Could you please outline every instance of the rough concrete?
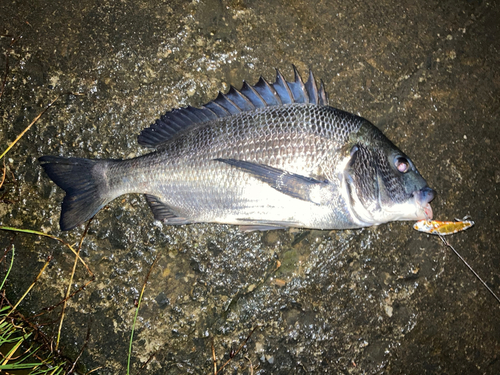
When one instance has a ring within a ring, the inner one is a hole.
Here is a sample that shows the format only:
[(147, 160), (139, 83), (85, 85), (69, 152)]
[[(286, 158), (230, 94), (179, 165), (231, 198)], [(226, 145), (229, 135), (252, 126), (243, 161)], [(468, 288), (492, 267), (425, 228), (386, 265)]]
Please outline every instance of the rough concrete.
[[(437, 219), (451, 219), (469, 214), (477, 222), (474, 228), (449, 239), (495, 292), (500, 295), (499, 162), (500, 77), (499, 72), (500, 6), (484, 1), (390, 1), (368, 2), (282, 1), (94, 1), (0, 2), (1, 82), (6, 81), (0, 104), (2, 151), (54, 97), (62, 95), (7, 156), (8, 173), (0, 204), (0, 224), (50, 232), (72, 243), (79, 241), (83, 228), (62, 234), (57, 225), (62, 194), (42, 172), (35, 159), (44, 154), (122, 159), (146, 152), (136, 144), (136, 135), (165, 111), (178, 106), (203, 104), (231, 85), (256, 82), (260, 74), (272, 80), (275, 66), (291, 78), (291, 64), (295, 64), (304, 75), (309, 67), (326, 83), (332, 105), (370, 119), (411, 158), (438, 195), (433, 205)], [(90, 338), (79, 362), (82, 371), (99, 368), (94, 374), (124, 374), (135, 301), (154, 259), (158, 259), (151, 272), (138, 317), (133, 347), (132, 373), (213, 373), (212, 342), (220, 367), (255, 327), (256, 331), (229, 364), (226, 373), (309, 373), (500, 374), (500, 305), (439, 239), (414, 232), (410, 223), (394, 223), (364, 230), (331, 232), (275, 231), (267, 233), (242, 233), (236, 227), (206, 224), (164, 228), (154, 222), (142, 196), (127, 196), (117, 200), (95, 217), (82, 248), (82, 257), (95, 274), (95, 281), (70, 300), (63, 325), (62, 347), (65, 354), (75, 357), (83, 344), (90, 326)], [(74, 260), (66, 247), (47, 239), (1, 232), (0, 244), (4, 249), (13, 240), (18, 255), (7, 286), (7, 296), (16, 301), (38, 273), (48, 253), (54, 255), (49, 267), (20, 308), (29, 316), (63, 299)], [(80, 264), (74, 279), (74, 290), (90, 279)], [(36, 320), (46, 324), (59, 317), (60, 308)], [(43, 330), (54, 335), (58, 324), (47, 324)]]

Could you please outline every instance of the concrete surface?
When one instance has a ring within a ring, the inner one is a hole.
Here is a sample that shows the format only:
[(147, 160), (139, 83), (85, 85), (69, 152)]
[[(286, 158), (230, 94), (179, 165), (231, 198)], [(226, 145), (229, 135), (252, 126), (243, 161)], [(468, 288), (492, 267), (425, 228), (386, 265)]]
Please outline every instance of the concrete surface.
[[(491, 1), (392, 1), (365, 2), (317, 1), (138, 1), (0, 1), (0, 69), (5, 86), (0, 103), (0, 141), (2, 151), (57, 95), (62, 95), (7, 156), (7, 180), (0, 193), (0, 224), (50, 232), (72, 243), (78, 242), (84, 228), (61, 234), (58, 224), (62, 192), (44, 175), (36, 160), (44, 154), (122, 159), (147, 152), (136, 144), (136, 135), (165, 111), (182, 105), (202, 105), (231, 84), (240, 87), (243, 79), (255, 83), (260, 75), (273, 80), (275, 66), (291, 79), (291, 63), (305, 74), (310, 67), (326, 86), (332, 105), (370, 119), (411, 158), (438, 195), (433, 205), (436, 218), (443, 220), (470, 215), (476, 222), (475, 228), (448, 238), (495, 292), (500, 295), (499, 159), (500, 79), (500, 7)], [(212, 342), (219, 368), (255, 327), (251, 338), (225, 369), (225, 373), (268, 374), (307, 373), (400, 374), (500, 374), (500, 305), (438, 238), (414, 232), (410, 223), (394, 223), (364, 230), (328, 232), (274, 231), (267, 233), (243, 233), (233, 226), (203, 224), (167, 228), (155, 223), (142, 196), (124, 196), (97, 215), (83, 244), (82, 257), (95, 274), (95, 281), (69, 301), (63, 326), (62, 353), (74, 358), (82, 347), (90, 327), (89, 339), (79, 363), (81, 373), (98, 368), (93, 374), (124, 374), (135, 302), (154, 259), (158, 259), (151, 272), (139, 314), (133, 345), (132, 373), (168, 374), (213, 373)], [(49, 267), (20, 308), (28, 316), (60, 301), (66, 293), (74, 257), (62, 244), (33, 235), (0, 233), (2, 250), (13, 240), (17, 253), (15, 268), (8, 279), (7, 294), (15, 302), (39, 272), (48, 254), (54, 255)], [(59, 308), (34, 320), (51, 336), (57, 332)], [(73, 282), (74, 290), (90, 279), (80, 264)]]

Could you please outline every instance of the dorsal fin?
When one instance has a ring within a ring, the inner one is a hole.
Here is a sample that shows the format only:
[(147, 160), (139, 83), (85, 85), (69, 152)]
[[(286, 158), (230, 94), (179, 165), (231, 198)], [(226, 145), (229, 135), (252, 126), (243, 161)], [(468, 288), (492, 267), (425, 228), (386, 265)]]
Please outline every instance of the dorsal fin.
[(308, 79), (305, 85), (295, 66), (293, 66), (294, 74), (294, 81), (289, 83), (277, 69), (276, 72), (276, 81), (270, 85), (262, 76), (253, 87), (244, 81), (242, 88), (238, 90), (231, 86), (227, 94), (219, 93), (216, 99), (206, 104), (201, 109), (190, 106), (173, 110), (164, 114), (149, 127), (141, 131), (138, 140), (139, 144), (148, 147), (156, 147), (169, 141), (177, 135), (194, 126), (243, 112), (252, 111), (258, 108), (298, 103), (307, 103), (319, 105), (328, 105), (328, 99), (322, 82), (317, 86), (312, 72), (310, 70)]

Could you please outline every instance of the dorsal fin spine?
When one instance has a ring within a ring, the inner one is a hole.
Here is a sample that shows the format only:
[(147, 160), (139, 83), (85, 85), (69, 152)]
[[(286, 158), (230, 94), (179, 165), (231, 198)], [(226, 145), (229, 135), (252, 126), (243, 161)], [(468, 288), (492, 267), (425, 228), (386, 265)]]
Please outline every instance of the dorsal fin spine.
[(198, 122), (205, 122), (210, 121), (210, 118), (205, 114), (203, 110), (198, 108), (192, 107), (190, 105), (189, 109), (192, 114), (196, 115), (199, 120)]
[(209, 108), (205, 106), (203, 106), (202, 109), (205, 115), (207, 115), (207, 119), (209, 116), (208, 116), (210, 113), (210, 117), (211, 117), (209, 121), (218, 118), (217, 114), (212, 110)]
[[(260, 94), (250, 85), (246, 82), (244, 80), (243, 85), (243, 86), (241, 90), (241, 93), (249, 98), (252, 102), (256, 108), (265, 107), (267, 106), (267, 104)], [(250, 98), (248, 95), (254, 95), (259, 101), (259, 103), (255, 103), (255, 99)]]
[(322, 105), (328, 105), (328, 97), (326, 91), (325, 93), (324, 84), (322, 80), (320, 81), (319, 94), (320, 101), (319, 104)]
[(304, 97), (305, 103), (310, 103), (310, 98), (306, 88), (302, 79), (295, 65), (292, 65), (294, 72), (294, 78), (295, 82), (294, 83), (300, 87), (300, 91), (302, 92)]
[(242, 111), (250, 111), (256, 108), (249, 98), (248, 98), (239, 91), (233, 86), (232, 85), (227, 95), (226, 96), (232, 100), (241, 110)]
[(188, 111), (181, 111), (179, 110), (172, 114), (174, 115), (173, 118), (178, 125), (182, 127), (182, 125), (188, 121), (191, 121), (192, 123), (192, 119), (189, 114), (191, 113)]
[(309, 72), (309, 76), (307, 81), (305, 84), (305, 86), (310, 98), (310, 103), (314, 104), (318, 104), (318, 96), (319, 98), (317, 86), (315, 81), (311, 69)]
[(217, 116), (218, 117), (222, 117), (229, 116), (231, 113), (224, 107), (217, 102), (215, 101), (213, 101), (208, 103), (204, 106), (210, 108)]
[(241, 110), (241, 109), (224, 94), (220, 91), (219, 94), (217, 98), (216, 98), (214, 102), (217, 103), (224, 108), (225, 108), (228, 113), (232, 114), (236, 114), (242, 111)]
[(200, 113), (197, 108), (191, 106), (187, 106), (187, 111), (185, 111), (186, 114), (189, 118), (194, 119), (194, 122), (202, 122), (205, 120), (199, 116), (199, 112)]
[(292, 93), (288, 84), (277, 68), (276, 71), (276, 78), (275, 82), (273, 86), (280, 97), (281, 100), (283, 104), (290, 104), (294, 102), (293, 94)]
[[(259, 80), (257, 83), (254, 87), (256, 89), (266, 102), (268, 106), (278, 105), (282, 105), (283, 104), (278, 94), (272, 85), (271, 85), (262, 77), (261, 76)], [(267, 100), (266, 97), (270, 97)], [(271, 95), (271, 97), (268, 96)]]

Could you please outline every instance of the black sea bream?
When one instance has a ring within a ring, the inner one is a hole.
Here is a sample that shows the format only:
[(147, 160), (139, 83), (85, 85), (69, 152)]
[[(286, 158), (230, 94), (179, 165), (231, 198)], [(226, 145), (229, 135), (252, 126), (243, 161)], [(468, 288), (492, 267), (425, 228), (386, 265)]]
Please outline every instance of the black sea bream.
[(409, 158), (368, 121), (355, 115), (330, 107), (322, 84), (318, 88), (311, 72), (305, 84), (296, 70), (294, 82), (287, 82), (278, 71), (276, 81), (271, 85), (262, 77), (254, 87), (244, 83), (241, 90), (233, 89), (200, 108), (188, 107), (168, 112), (138, 136), (138, 144), (156, 149), (147, 155), (127, 160), (94, 160), (53, 156), (44, 156), (39, 159), (49, 177), (66, 192), (62, 207), (60, 225), (62, 230), (70, 230), (94, 216), (104, 205), (123, 194), (136, 193), (145, 194), (155, 218), (167, 224), (181, 224), (209, 222), (241, 225), (250, 230), (263, 230), (293, 227), (328, 229), (360, 228), (397, 220), (419, 220), (432, 217), (430, 202), (435, 195)]

